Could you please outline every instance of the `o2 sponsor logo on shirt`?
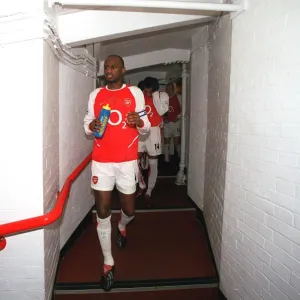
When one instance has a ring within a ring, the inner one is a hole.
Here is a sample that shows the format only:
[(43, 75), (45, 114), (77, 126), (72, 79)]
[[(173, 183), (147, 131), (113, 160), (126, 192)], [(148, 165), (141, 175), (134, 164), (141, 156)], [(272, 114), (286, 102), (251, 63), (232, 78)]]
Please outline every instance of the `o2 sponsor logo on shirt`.
[(108, 122), (109, 124), (113, 126), (117, 126), (121, 124), (122, 122), (123, 126), (122, 124), (122, 129), (126, 129), (127, 125), (128, 124), (124, 121), (122, 121), (122, 115), (120, 111), (119, 110), (115, 110), (113, 109), (110, 114), (110, 118)]
[(147, 114), (149, 117), (153, 117), (153, 114), (151, 106), (147, 105), (145, 105), (145, 110)]

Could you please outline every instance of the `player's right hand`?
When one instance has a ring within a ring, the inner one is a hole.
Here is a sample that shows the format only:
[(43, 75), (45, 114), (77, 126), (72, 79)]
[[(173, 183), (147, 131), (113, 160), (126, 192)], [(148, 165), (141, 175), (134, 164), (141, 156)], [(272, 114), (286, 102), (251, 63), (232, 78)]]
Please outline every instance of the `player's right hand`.
[(93, 120), (89, 125), (89, 129), (93, 132), (95, 132), (99, 131), (101, 124), (101, 122), (97, 119)]

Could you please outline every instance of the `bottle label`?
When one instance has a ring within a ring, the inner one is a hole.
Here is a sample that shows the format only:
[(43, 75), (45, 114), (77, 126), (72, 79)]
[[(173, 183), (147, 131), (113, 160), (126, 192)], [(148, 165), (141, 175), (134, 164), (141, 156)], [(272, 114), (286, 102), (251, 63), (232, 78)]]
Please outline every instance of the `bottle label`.
[(99, 131), (95, 133), (95, 136), (101, 138), (103, 135), (105, 131), (107, 124), (109, 121), (110, 114), (110, 110), (108, 110), (104, 108), (103, 107), (100, 113), (99, 119), (101, 123)]
[(99, 134), (102, 136), (104, 132), (109, 119), (108, 120), (108, 116), (106, 115), (102, 117), (101, 120), (101, 126), (99, 130)]

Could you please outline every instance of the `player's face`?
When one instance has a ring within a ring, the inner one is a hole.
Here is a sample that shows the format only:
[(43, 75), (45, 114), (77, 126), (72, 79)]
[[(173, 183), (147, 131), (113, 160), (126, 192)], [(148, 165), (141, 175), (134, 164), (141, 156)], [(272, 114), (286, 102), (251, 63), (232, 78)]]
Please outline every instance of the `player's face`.
[(173, 84), (168, 84), (166, 88), (166, 91), (169, 97), (172, 97), (173, 96), (175, 91), (174, 88)]
[(109, 57), (105, 60), (104, 67), (104, 74), (106, 79), (108, 83), (116, 83), (122, 81), (123, 77), (124, 72), (125, 74), (125, 69), (122, 65), (121, 60), (116, 57)]
[(153, 89), (150, 87), (145, 88), (147, 87), (145, 87), (144, 91), (148, 97), (152, 97)]

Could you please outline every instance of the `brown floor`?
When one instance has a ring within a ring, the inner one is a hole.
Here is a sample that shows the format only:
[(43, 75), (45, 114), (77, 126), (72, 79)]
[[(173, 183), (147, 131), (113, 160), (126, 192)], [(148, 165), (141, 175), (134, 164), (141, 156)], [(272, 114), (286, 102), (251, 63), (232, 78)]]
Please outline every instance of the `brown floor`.
[[(175, 183), (175, 178), (159, 178), (157, 181), (156, 186), (152, 193), (151, 205), (150, 209), (156, 209), (179, 208), (192, 208), (193, 206), (188, 199), (187, 192), (187, 186), (177, 186)], [(148, 209), (145, 200), (144, 195), (136, 199), (136, 209)], [(113, 203), (112, 205), (113, 209), (120, 209), (119, 199), (117, 191), (113, 191)]]
[(161, 176), (165, 176), (176, 175), (178, 171), (179, 161), (179, 160), (175, 155), (171, 156), (170, 157), (170, 161), (169, 163), (165, 163), (164, 160), (164, 155), (160, 155), (158, 158), (158, 175)]
[[(135, 220), (128, 228), (128, 242), (125, 249), (119, 250), (115, 244), (117, 223), (119, 219), (119, 214), (113, 214), (113, 222), (112, 247), (116, 265), (115, 280), (118, 281), (167, 279), (186, 278), (199, 278), (217, 276), (213, 265), (211, 255), (206, 243), (205, 235), (201, 226), (196, 220), (194, 211), (186, 212), (160, 212), (138, 213)], [(99, 282), (101, 266), (103, 262), (99, 243), (96, 231), (96, 223), (91, 223), (87, 230), (69, 251), (61, 262), (58, 271), (57, 283), (95, 282)]]
[(171, 300), (219, 300), (218, 289), (203, 288), (203, 289), (176, 290), (166, 291), (137, 292), (131, 293), (132, 292), (120, 293), (113, 293), (81, 295), (56, 295), (53, 300), (96, 300), (100, 299), (107, 300), (141, 300), (139, 299), (148, 300), (164, 300), (162, 299)]

